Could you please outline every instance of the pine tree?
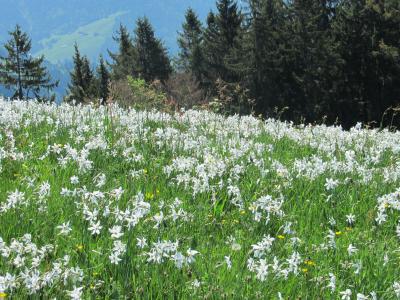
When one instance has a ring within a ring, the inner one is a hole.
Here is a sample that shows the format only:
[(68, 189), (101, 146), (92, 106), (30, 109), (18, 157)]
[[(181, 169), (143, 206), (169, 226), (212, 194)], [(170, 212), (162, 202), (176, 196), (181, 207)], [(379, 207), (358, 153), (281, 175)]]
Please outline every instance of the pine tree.
[(198, 81), (201, 82), (201, 76), (203, 72), (203, 56), (201, 50), (203, 36), (203, 31), (201, 23), (198, 18), (195, 12), (190, 8), (186, 11), (185, 18), (185, 23), (182, 24), (182, 32), (179, 33), (178, 40), (178, 45), (180, 49), (179, 56), (179, 67), (185, 72), (192, 72), (195, 76)]
[(68, 85), (69, 91), (66, 101), (75, 101), (78, 103), (83, 103), (87, 101), (94, 100), (93, 98), (96, 94), (96, 87), (93, 72), (90, 66), (90, 62), (86, 56), (81, 56), (78, 46), (75, 43), (75, 53), (73, 58), (74, 68), (70, 74), (71, 78), (71, 83)]
[(103, 58), (104, 57), (100, 56), (99, 65), (97, 69), (97, 80), (98, 84), (97, 85), (97, 89), (98, 95), (101, 100), (101, 104), (105, 104), (105, 102), (108, 98), (109, 94), (109, 89), (110, 75)]
[(137, 70), (139, 76), (148, 82), (154, 81), (156, 79), (164, 81), (168, 78), (172, 70), (167, 52), (161, 41), (155, 37), (154, 31), (148, 19), (146, 18), (138, 18), (136, 25), (134, 42), (134, 46), (137, 54)]
[(41, 89), (51, 90), (58, 85), (58, 82), (53, 82), (47, 70), (43, 65), (44, 61), (44, 56), (34, 58), (30, 55), (31, 45), (31, 41), (27, 34), (22, 31), (19, 25), (16, 25), (15, 30), (8, 34), (12, 37), (4, 46), (7, 51), (8, 55), (7, 57), (0, 57), (0, 82), (8, 89), (14, 89), (14, 95), (12, 96), (21, 99), (30, 97), (32, 92), (34, 97), (39, 98)]
[(111, 70), (111, 75), (114, 80), (126, 79), (128, 75), (135, 77), (137, 76), (136, 66), (137, 54), (134, 47), (132, 40), (126, 27), (121, 24), (116, 36), (112, 38), (118, 43), (119, 47), (118, 53), (113, 53), (109, 51), (108, 52), (113, 62), (110, 64)]

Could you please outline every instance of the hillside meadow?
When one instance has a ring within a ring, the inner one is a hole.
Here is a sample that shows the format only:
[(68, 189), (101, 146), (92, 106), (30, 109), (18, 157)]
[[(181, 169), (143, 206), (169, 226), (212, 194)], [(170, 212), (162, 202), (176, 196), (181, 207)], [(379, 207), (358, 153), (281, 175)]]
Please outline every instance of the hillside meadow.
[(366, 129), (360, 124), (346, 132), (339, 127), (297, 125), (273, 119), (262, 120), (251, 116), (224, 116), (205, 111), (183, 111), (171, 114), (154, 111), (125, 110), (114, 105), (108, 107), (51, 105), (30, 101), (0, 101), (0, 299), (311, 299), (395, 299), (400, 297), (399, 245), (400, 175), (400, 132)]

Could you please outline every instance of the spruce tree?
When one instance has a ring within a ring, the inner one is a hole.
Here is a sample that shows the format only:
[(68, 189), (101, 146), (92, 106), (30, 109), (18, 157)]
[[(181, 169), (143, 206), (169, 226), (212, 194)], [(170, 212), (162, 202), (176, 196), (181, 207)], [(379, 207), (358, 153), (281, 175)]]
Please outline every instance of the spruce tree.
[(195, 76), (198, 81), (201, 82), (201, 78), (203, 67), (203, 57), (201, 49), (202, 43), (202, 39), (203, 31), (201, 23), (198, 18), (195, 12), (190, 8), (186, 12), (185, 17), (185, 21), (182, 25), (182, 32), (179, 33), (178, 40), (178, 45), (180, 49), (178, 62), (180, 68), (185, 72), (192, 72)]
[(135, 49), (132, 40), (128, 31), (126, 27), (121, 24), (116, 36), (112, 38), (118, 43), (119, 47), (118, 53), (113, 53), (109, 51), (108, 52), (113, 62), (110, 64), (111, 70), (111, 75), (114, 80), (126, 79), (128, 75), (135, 77), (137, 76), (136, 67), (136, 63), (137, 57)]
[(109, 89), (110, 75), (103, 58), (104, 57), (100, 56), (99, 65), (97, 69), (97, 89), (98, 95), (101, 100), (101, 104), (105, 104), (106, 100), (108, 99), (109, 93)]
[(40, 93), (41, 89), (51, 90), (58, 85), (58, 82), (53, 82), (47, 70), (43, 65), (44, 61), (44, 56), (42, 56), (35, 58), (30, 55), (31, 45), (31, 41), (27, 33), (23, 32), (18, 24), (13, 31), (8, 34), (12, 37), (4, 46), (7, 52), (8, 56), (4, 57), (0, 57), (0, 82), (8, 89), (14, 90), (13, 98), (14, 97), (21, 99), (31, 97), (31, 92), (35, 98), (40, 98)]
[(233, 82), (238, 79), (232, 71), (226, 65), (226, 60), (234, 49), (238, 44), (243, 18), (242, 14), (238, 7), (236, 2), (232, 0), (219, 0), (217, 3), (217, 14), (210, 12), (207, 19), (207, 27), (204, 33), (204, 44), (203, 49), (205, 57), (207, 71), (206, 76), (211, 83), (219, 78), (228, 82)]
[(134, 43), (135, 50), (137, 54), (137, 70), (139, 76), (148, 82), (154, 81), (156, 79), (164, 81), (168, 78), (172, 70), (166, 48), (163, 45), (161, 41), (155, 37), (154, 31), (148, 19), (146, 18), (139, 18), (136, 23)]
[(68, 85), (69, 91), (66, 101), (74, 101), (77, 103), (82, 103), (93, 100), (96, 95), (96, 90), (95, 79), (91, 68), (90, 63), (87, 57), (81, 55), (77, 44), (75, 44), (75, 53), (73, 58), (74, 68), (70, 75), (71, 79), (71, 83)]
[[(340, 53), (346, 63), (342, 68), (343, 76), (343, 81), (339, 82), (338, 101), (337, 109), (341, 116), (341, 120), (348, 126), (354, 124), (356, 120), (367, 122), (374, 121), (379, 124), (387, 108), (398, 106), (400, 91), (400, 30), (400, 18), (398, 1), (373, 1), (347, 0), (339, 5), (337, 20), (334, 24), (334, 32), (336, 39), (340, 41)], [(382, 125), (390, 124), (390, 118), (387, 123)]]

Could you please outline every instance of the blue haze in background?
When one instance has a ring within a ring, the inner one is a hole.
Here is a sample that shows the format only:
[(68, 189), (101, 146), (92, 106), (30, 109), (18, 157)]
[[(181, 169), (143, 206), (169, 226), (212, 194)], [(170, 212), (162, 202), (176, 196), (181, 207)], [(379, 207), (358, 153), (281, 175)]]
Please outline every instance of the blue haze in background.
[[(184, 21), (184, 15), (187, 8), (192, 7), (204, 23), (209, 10), (215, 10), (215, 0), (83, 0), (0, 0), (0, 7), (2, 12), (0, 20), (0, 55), (4, 55), (3, 44), (9, 38), (8, 31), (13, 30), (17, 23), (28, 33), (32, 40), (32, 55), (45, 55), (48, 67), (53, 78), (60, 80), (60, 85), (56, 91), (59, 98), (63, 96), (69, 80), (69, 72), (72, 67), (73, 46), (76, 41), (82, 53), (88, 56), (93, 65), (97, 64), (99, 55), (103, 54), (107, 59), (107, 49), (114, 51), (118, 48), (112, 37), (122, 22), (133, 34), (136, 18), (145, 16), (149, 18), (156, 32), (156, 36), (162, 39), (171, 56), (177, 54), (177, 32), (181, 29), (181, 25)], [(0, 85), (0, 94), (8, 94)]]

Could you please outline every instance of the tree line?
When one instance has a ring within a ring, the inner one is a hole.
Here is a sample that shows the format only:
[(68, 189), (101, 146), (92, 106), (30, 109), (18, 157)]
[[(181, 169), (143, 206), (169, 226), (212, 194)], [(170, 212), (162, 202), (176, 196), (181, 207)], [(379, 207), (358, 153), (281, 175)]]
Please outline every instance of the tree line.
[[(222, 106), (225, 112), (242, 114), (253, 113), (269, 116), (278, 116), (289, 120), (307, 122), (324, 121), (330, 124), (338, 122), (347, 128), (359, 121), (377, 126), (391, 124), (399, 110), (400, 98), (400, 1), (393, 0), (247, 0), (241, 8), (234, 0), (217, 0), (216, 10), (209, 13), (203, 25), (194, 10), (188, 8), (177, 41), (180, 50), (177, 56), (171, 59), (161, 40), (156, 37), (152, 26), (147, 18), (138, 18), (133, 36), (122, 24), (114, 37), (119, 49), (115, 53), (109, 52), (110, 62), (100, 58), (97, 69), (93, 71), (87, 57), (80, 54), (78, 45), (75, 45), (74, 68), (71, 72), (71, 82), (65, 100), (83, 103), (95, 98), (106, 100), (110, 98), (113, 84), (119, 84), (117, 90), (123, 90), (124, 83), (132, 83), (132, 78), (137, 78), (149, 84), (158, 82), (157, 88), (174, 95), (171, 91), (184, 91), (183, 85), (190, 85), (189, 93), (200, 95), (210, 103), (216, 102)], [(51, 88), (54, 84), (43, 68), (39, 71), (42, 60), (34, 59), (21, 68), (16, 57), (24, 51), (23, 47), (30, 46), (30, 41), (25, 46), (17, 45), (19, 40), (14, 37), (14, 44), (8, 44), (9, 59), (0, 58), (0, 79), (8, 87), (17, 85), (16, 96), (22, 98), (22, 89), (32, 84), (35, 94), (42, 88)], [(32, 74), (25, 75), (29, 65), (36, 65), (36, 82)]]

